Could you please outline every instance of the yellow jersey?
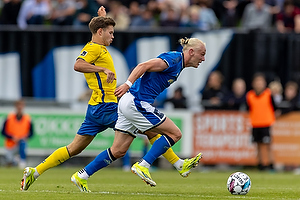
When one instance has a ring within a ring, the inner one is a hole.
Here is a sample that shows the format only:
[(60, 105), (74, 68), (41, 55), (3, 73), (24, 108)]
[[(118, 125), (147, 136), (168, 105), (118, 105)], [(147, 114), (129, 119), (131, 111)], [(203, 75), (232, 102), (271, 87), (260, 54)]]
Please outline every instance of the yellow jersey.
[[(103, 72), (96, 72), (94, 73), (84, 73), (87, 83), (89, 88), (93, 90), (91, 97), (88, 103), (91, 105), (96, 105), (100, 103), (106, 103), (113, 102), (117, 103), (117, 98), (114, 94), (116, 87), (116, 79), (111, 83), (107, 83), (107, 75)], [(112, 58), (106, 47), (102, 45), (90, 42), (85, 45), (77, 59), (82, 59), (91, 64), (109, 69), (116, 74)]]

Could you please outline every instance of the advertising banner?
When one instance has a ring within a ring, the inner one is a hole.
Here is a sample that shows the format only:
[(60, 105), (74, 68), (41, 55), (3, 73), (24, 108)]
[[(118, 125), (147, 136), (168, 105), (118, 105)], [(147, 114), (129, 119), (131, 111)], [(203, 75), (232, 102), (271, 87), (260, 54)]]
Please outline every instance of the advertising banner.
[[(203, 152), (203, 157), (202, 162), (205, 164), (219, 164), (244, 165), (256, 165), (256, 146), (251, 141), (251, 126), (247, 112), (223, 111), (206, 111), (202, 113), (196, 113), (194, 116), (194, 154), (197, 152)], [(296, 166), (300, 165), (300, 138), (300, 112), (293, 112), (277, 118), (271, 129), (272, 141), (272, 146), (271, 146), (275, 164), (290, 165)]]
[[(29, 140), (28, 145), (29, 150), (34, 154), (39, 154), (48, 153), (62, 146), (69, 145), (67, 144), (71, 143), (80, 126), (84, 119), (84, 114), (75, 114), (70, 111), (70, 114), (54, 113), (46, 113), (45, 114), (41, 113), (28, 113), (31, 115), (34, 127), (34, 136)], [(114, 138), (114, 133), (113, 129), (107, 129), (107, 130), (97, 135), (85, 151), (92, 151), (96, 153), (100, 153), (101, 151), (106, 149), (112, 145)], [(141, 136), (135, 139), (130, 147), (131, 153), (136, 154), (141, 154), (143, 150), (144, 142), (145, 137)], [(182, 128), (182, 119), (178, 117), (171, 118), (179, 128)], [(8, 113), (0, 113), (0, 118), (1, 128), (2, 130), (2, 125)], [(174, 146), (173, 150), (176, 152), (181, 152), (181, 146), (180, 142)], [(3, 147), (4, 142), (2, 137), (0, 137), (0, 147)]]
[(273, 132), (272, 130), (273, 138), (273, 143), (272, 147), (274, 155), (274, 158), (277, 164), (278, 163), (288, 165), (293, 165), (297, 166), (300, 165), (300, 122), (300, 113), (298, 112), (293, 112), (279, 117), (273, 127)]
[(194, 152), (203, 152), (203, 157), (202, 162), (205, 164), (223, 164), (221, 163), (236, 165), (254, 165), (256, 162), (256, 151), (255, 146), (251, 143), (250, 126), (248, 118), (247, 113), (235, 111), (206, 111), (202, 113), (196, 113), (194, 116)]

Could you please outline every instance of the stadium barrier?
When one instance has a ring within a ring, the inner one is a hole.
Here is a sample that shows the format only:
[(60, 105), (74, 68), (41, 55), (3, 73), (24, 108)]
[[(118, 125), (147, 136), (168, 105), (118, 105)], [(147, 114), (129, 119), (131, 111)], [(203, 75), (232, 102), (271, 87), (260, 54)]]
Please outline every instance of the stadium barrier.
[[(247, 112), (229, 111), (208, 111), (196, 113), (181, 110), (179, 111), (165, 111), (164, 113), (174, 121), (177, 126), (181, 129), (183, 134), (182, 138), (173, 148), (176, 153), (181, 157), (188, 157), (196, 155), (199, 152), (203, 152), (203, 156), (202, 163), (210, 165), (224, 164), (235, 165), (256, 165), (256, 149), (254, 145), (251, 141), (251, 128)], [(32, 111), (28, 110), (28, 113), (31, 114), (35, 129), (35, 135), (29, 142), (28, 154), (31, 156), (45, 156), (51, 153), (57, 148), (70, 143), (73, 139), (84, 118), (84, 111), (77, 111), (57, 109), (57, 110)], [(272, 148), (276, 164), (295, 166), (300, 165), (300, 155), (295, 152), (300, 152), (300, 127), (299, 123), (300, 117), (300, 112), (293, 112), (278, 118), (272, 128)], [(98, 135), (85, 151), (78, 156), (94, 156), (111, 145), (115, 134), (111, 128)], [(130, 148), (132, 156), (140, 157), (142, 155), (143, 143), (144, 137), (137, 137), (134, 141)], [(0, 123), (2, 123), (8, 112), (0, 111)], [(0, 154), (4, 154), (3, 143), (3, 137), (0, 137)]]
[[(84, 119), (85, 111), (77, 111), (60, 109), (54, 110), (44, 110), (32, 111), (28, 109), (27, 113), (31, 115), (34, 128), (34, 136), (28, 141), (28, 155), (33, 156), (44, 156), (48, 155), (58, 148), (69, 144), (73, 139)], [(93, 141), (79, 156), (95, 156), (112, 145), (114, 137), (114, 132), (111, 128), (96, 136)], [(185, 132), (191, 132), (190, 121), (192, 122), (191, 113), (179, 113), (170, 114), (170, 117), (179, 128)], [(173, 148), (174, 151), (182, 156), (187, 156), (191, 155), (192, 148), (188, 144), (191, 142), (186, 140), (186, 137), (176, 144)], [(143, 153), (144, 137), (138, 136), (134, 141), (130, 148), (131, 155), (140, 157)], [(9, 111), (4, 111), (0, 110), (0, 124), (2, 125)], [(4, 137), (0, 136), (0, 154), (4, 155)]]

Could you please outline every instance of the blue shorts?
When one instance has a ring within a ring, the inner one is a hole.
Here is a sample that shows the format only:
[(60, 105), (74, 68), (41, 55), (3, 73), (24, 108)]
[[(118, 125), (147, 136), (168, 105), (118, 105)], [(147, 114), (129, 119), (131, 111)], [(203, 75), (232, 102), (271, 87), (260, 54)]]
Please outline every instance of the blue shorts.
[(85, 119), (77, 133), (77, 134), (82, 135), (88, 135), (95, 136), (100, 132), (104, 131), (108, 128), (114, 128), (117, 120), (118, 118), (117, 107), (118, 109), (118, 104), (116, 103), (110, 102), (112, 103), (104, 103), (93, 106), (94, 105), (88, 105), (87, 111), (86, 114)]

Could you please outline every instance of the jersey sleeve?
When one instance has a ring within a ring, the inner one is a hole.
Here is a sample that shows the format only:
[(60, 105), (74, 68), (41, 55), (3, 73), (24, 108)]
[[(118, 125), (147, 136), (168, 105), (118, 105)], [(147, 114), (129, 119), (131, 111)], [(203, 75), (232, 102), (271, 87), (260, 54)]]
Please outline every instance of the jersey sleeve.
[(164, 72), (169, 72), (177, 70), (178, 64), (179, 63), (180, 63), (182, 59), (181, 54), (182, 53), (174, 52), (166, 52), (168, 53), (163, 53), (158, 56), (157, 58), (161, 58), (168, 66), (169, 67), (164, 70), (162, 71)]
[[(158, 56), (156, 57), (162, 59), (168, 66), (169, 69), (170, 65), (170, 60), (167, 54), (165, 53), (163, 53)], [(164, 72), (166, 70), (165, 68)]]
[(93, 43), (89, 43), (91, 44), (88, 44), (84, 47), (80, 53), (80, 55), (76, 58), (78, 59), (82, 59), (89, 63), (93, 64), (98, 59), (100, 54), (100, 50), (99, 46), (93, 44)]

